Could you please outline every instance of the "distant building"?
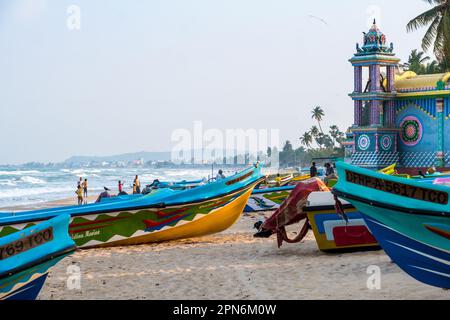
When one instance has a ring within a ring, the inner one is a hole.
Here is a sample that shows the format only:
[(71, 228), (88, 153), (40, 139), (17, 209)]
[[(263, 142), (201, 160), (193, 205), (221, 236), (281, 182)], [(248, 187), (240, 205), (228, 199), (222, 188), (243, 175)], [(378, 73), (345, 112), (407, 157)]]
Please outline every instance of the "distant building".
[[(349, 60), (354, 68), (354, 92), (349, 95), (354, 100), (354, 123), (347, 133), (347, 140), (344, 144), (346, 149), (346, 161), (359, 166), (374, 168), (380, 168), (396, 163), (405, 168), (414, 168), (436, 166), (441, 167), (450, 166), (450, 139), (444, 137), (450, 137), (450, 73), (427, 75), (418, 75), (413, 72), (407, 72), (399, 73), (398, 65), (400, 60), (395, 57), (393, 44), (386, 46), (386, 37), (379, 29), (374, 21), (373, 27), (364, 36), (362, 48), (357, 44), (357, 53)], [(368, 79), (365, 84), (363, 78), (368, 72)]]

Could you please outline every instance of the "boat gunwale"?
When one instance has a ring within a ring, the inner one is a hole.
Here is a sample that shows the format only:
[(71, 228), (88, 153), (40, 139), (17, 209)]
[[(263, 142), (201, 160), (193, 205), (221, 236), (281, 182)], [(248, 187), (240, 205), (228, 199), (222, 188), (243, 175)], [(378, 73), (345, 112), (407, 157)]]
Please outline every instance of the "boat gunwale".
[[(167, 205), (163, 202), (146, 205), (137, 206), (131, 207), (127, 207), (116, 209), (113, 208), (100, 210), (90, 212), (74, 213), (69, 215), (72, 217), (79, 217), (96, 214), (104, 214), (113, 213), (119, 211), (133, 211), (147, 209), (157, 209), (166, 208), (189, 205), (194, 204), (201, 203), (206, 201), (210, 201), (216, 198), (221, 198), (229, 195), (235, 193), (239, 192), (247, 188), (253, 184), (261, 183), (265, 178), (261, 177), (256, 180), (248, 183), (237, 189), (222, 194), (211, 196), (211, 197), (193, 201), (189, 201), (176, 203), (172, 203)], [(0, 227), (5, 226), (9, 226), (22, 223), (29, 223), (37, 221), (45, 221), (58, 216), (61, 214), (56, 213), (55, 215), (51, 215), (47, 217), (42, 218), (18, 219), (14, 221), (4, 222), (0, 222)], [(9, 216), (12, 217), (19, 217), (19, 215), (15, 216)]]
[(406, 207), (399, 206), (386, 203), (375, 200), (372, 200), (358, 196), (353, 195), (347, 192), (343, 191), (334, 188), (330, 191), (338, 197), (346, 199), (358, 201), (373, 206), (380, 208), (387, 209), (393, 211), (398, 211), (404, 213), (416, 215), (432, 216), (445, 217), (450, 218), (450, 212), (437, 211), (433, 210), (413, 209)]
[[(330, 205), (326, 204), (328, 205), (322, 205), (308, 206), (304, 207), (304, 211), (307, 212), (312, 212), (330, 210), (335, 210), (335, 205)], [(349, 204), (344, 204), (342, 205), (344, 209), (356, 209), (353, 205), (348, 203)]]
[(74, 244), (62, 249), (52, 253), (46, 255), (36, 260), (34, 260), (28, 263), (15, 268), (8, 271), (3, 272), (0, 276), (0, 280), (2, 280), (33, 267), (47, 262), (58, 258), (64, 255), (67, 255), (76, 250), (77, 250), (77, 246)]

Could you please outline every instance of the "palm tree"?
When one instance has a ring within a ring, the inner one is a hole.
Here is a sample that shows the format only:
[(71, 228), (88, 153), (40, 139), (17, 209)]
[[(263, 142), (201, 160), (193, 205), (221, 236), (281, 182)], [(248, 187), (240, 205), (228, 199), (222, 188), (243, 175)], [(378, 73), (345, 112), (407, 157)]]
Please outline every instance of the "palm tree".
[(325, 115), (323, 110), (322, 107), (318, 106), (316, 106), (312, 111), (312, 119), (315, 119), (318, 123), (320, 130), (321, 133), (323, 133), (323, 131), (321, 127), (320, 120), (321, 122), (324, 116)]
[(407, 31), (410, 32), (429, 25), (428, 29), (422, 40), (422, 49), (426, 51), (433, 46), (433, 52), (440, 63), (445, 62), (447, 69), (450, 64), (450, 0), (423, 0), (432, 5), (436, 5), (431, 9), (426, 11), (410, 21), (407, 25)]
[(312, 126), (310, 130), (310, 134), (315, 138), (319, 133), (319, 128), (318, 130), (317, 126)]
[(330, 129), (329, 133), (333, 140), (333, 146), (336, 142), (340, 143), (339, 139), (342, 138), (343, 134), (336, 125), (332, 125), (331, 127), (330, 125)]
[(430, 56), (423, 56), (426, 54), (422, 51), (418, 51), (417, 49), (414, 49), (409, 56), (408, 61), (408, 62), (403, 65), (403, 67), (410, 71), (412, 71), (418, 74), (423, 74), (425, 70), (424, 63), (430, 60)]
[(301, 143), (307, 147), (308, 148), (310, 147), (313, 141), (313, 138), (310, 132), (305, 132), (300, 138)]

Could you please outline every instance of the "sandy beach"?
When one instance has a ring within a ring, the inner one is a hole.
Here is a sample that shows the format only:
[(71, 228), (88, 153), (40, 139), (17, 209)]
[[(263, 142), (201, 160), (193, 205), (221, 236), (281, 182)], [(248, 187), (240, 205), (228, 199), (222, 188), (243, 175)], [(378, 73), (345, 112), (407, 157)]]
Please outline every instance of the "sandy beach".
[[(209, 236), (157, 244), (151, 244), (134, 246), (79, 250), (53, 267), (38, 299), (239, 299), (424, 299), (450, 299), (450, 291), (427, 286), (410, 277), (396, 266), (382, 250), (347, 253), (322, 253), (318, 249), (311, 230), (303, 242), (296, 244), (285, 244), (278, 250), (274, 236), (268, 239), (254, 239), (252, 225), (272, 212), (266, 212), (257, 214), (245, 215), (231, 228), (221, 233)], [(381, 273), (381, 289), (368, 289), (367, 282), (370, 276), (367, 272), (367, 268), (372, 265), (379, 266)], [(67, 271), (72, 264), (80, 268), (80, 287), (68, 289), (67, 282), (69, 275)], [(40, 204), (39, 208), (74, 203), (73, 199)], [(289, 228), (292, 237), (299, 226), (294, 225)], [(23, 210), (32, 208), (21, 206), (15, 210)]]

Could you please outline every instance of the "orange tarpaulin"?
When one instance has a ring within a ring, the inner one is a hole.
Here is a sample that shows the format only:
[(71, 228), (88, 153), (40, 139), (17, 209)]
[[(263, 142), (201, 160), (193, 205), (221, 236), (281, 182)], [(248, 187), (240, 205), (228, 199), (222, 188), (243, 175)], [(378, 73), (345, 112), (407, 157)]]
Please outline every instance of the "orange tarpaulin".
[[(281, 247), (283, 241), (290, 243), (295, 243), (301, 241), (307, 234), (309, 227), (309, 223), (306, 212), (303, 211), (307, 204), (307, 200), (310, 193), (320, 191), (329, 191), (329, 188), (325, 185), (323, 181), (318, 178), (312, 178), (307, 180), (299, 182), (294, 190), (290, 194), (289, 196), (275, 212), (272, 216), (267, 219), (261, 226), (261, 230), (268, 230), (277, 234), (278, 247)], [(286, 232), (285, 227), (292, 224), (300, 222), (300, 221), (305, 220), (305, 222), (299, 234), (293, 239), (289, 239)]]

